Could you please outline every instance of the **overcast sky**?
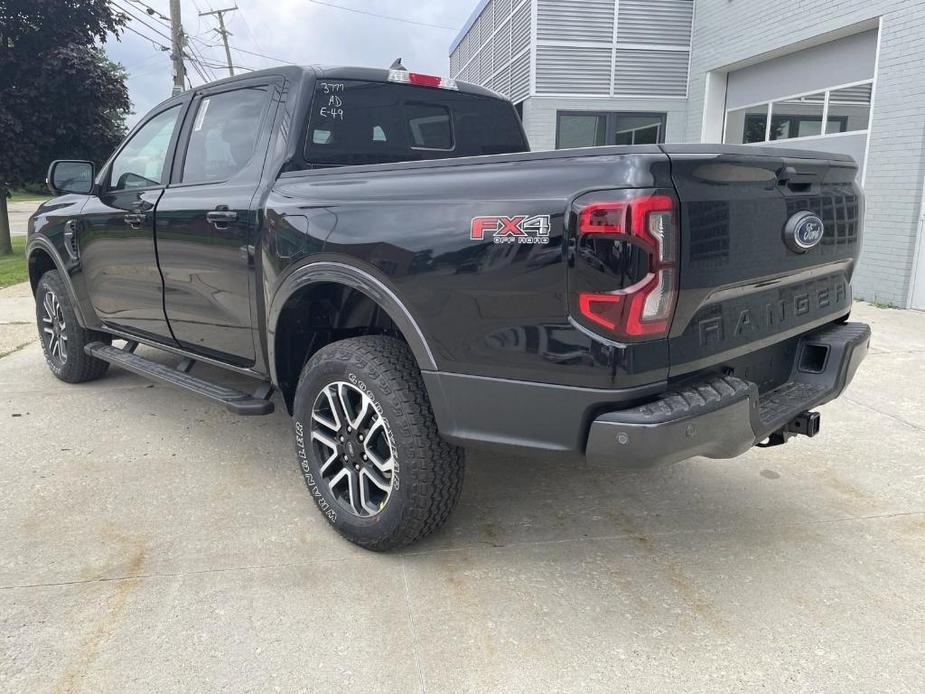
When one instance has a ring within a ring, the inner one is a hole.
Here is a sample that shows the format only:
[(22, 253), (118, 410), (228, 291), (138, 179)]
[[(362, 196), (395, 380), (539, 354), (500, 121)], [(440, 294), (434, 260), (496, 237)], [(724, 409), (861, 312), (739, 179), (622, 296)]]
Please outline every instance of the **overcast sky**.
[[(399, 55), (408, 69), (437, 74), (448, 74), (448, 47), (479, 0), (427, 0), (415, 2), (391, 0), (308, 0), (236, 0), (239, 10), (225, 15), (233, 47), (296, 64), (352, 65), (388, 67)], [(153, 44), (169, 45), (169, 29), (164, 22), (147, 14), (145, 6), (168, 15), (168, 0), (113, 0), (113, 5), (127, 8), (151, 26), (133, 20), (129, 26), (151, 40), (126, 30), (119, 41), (110, 41), (105, 48), (109, 56), (123, 65), (129, 73), (128, 86), (135, 113), (128, 120), (132, 125), (152, 107), (171, 94), (171, 70), (168, 55)], [(235, 5), (235, 0), (181, 0), (183, 26), (195, 50), (205, 62), (217, 67), (205, 68), (211, 79), (226, 76), (224, 50), (218, 37), (212, 30), (216, 25), (215, 17), (198, 17), (199, 12)], [(249, 68), (259, 69), (280, 65), (277, 61), (233, 50), (233, 62)], [(333, 8), (329, 4), (419, 22), (414, 24)], [(187, 70), (194, 86), (204, 81), (189, 64)], [(425, 25), (452, 27), (448, 29)]]

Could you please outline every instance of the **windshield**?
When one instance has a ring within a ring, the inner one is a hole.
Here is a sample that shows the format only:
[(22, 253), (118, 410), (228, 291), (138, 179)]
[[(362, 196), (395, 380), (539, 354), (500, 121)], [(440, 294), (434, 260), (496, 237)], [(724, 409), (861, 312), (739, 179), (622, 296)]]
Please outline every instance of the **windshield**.
[(316, 86), (305, 140), (304, 157), (312, 166), (336, 166), (385, 163), (520, 152), (529, 150), (513, 104), (501, 99), (427, 87), (353, 80), (318, 81)]

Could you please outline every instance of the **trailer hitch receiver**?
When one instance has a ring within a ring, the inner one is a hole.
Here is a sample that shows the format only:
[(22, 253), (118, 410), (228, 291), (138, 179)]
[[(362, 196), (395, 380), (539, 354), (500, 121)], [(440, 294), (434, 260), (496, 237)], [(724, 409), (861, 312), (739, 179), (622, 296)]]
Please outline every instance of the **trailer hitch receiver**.
[(783, 427), (770, 435), (767, 441), (758, 444), (759, 447), (770, 447), (784, 444), (792, 437), (798, 435), (812, 437), (819, 433), (821, 420), (820, 412), (806, 411), (796, 417)]

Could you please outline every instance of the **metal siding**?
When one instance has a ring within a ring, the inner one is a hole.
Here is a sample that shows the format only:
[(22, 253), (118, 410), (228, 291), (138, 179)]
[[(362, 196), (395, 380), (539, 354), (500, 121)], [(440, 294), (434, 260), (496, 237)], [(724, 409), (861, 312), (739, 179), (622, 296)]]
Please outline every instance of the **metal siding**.
[(511, 68), (511, 90), (510, 97), (515, 103), (528, 97), (530, 93), (530, 53), (526, 52), (513, 61)]
[(496, 91), (506, 96), (510, 97), (511, 87), (511, 71), (509, 67), (500, 71), (495, 78), (496, 87)]
[(626, 43), (668, 45), (688, 47), (690, 43), (693, 12), (693, 0), (620, 0), (617, 30), (617, 40), (619, 44)]
[(503, 26), (498, 29), (494, 41), (494, 56), (493, 63), (496, 69), (508, 64), (511, 58), (511, 26), (510, 22), (506, 22)]
[(525, 2), (514, 14), (512, 21), (512, 54), (516, 55), (530, 45), (532, 27), (531, 16), (531, 2)]
[(582, 0), (580, 5), (572, 0), (535, 0), (538, 2), (537, 27), (539, 40), (562, 41), (600, 41), (612, 43), (614, 14), (614, 0)]
[(493, 55), (491, 42), (489, 42), (483, 49), (480, 54), (480, 63), (479, 78), (481, 83), (484, 84), (488, 82), (494, 72), (493, 65)]
[(615, 54), (614, 77), (614, 93), (619, 95), (664, 96), (684, 97), (686, 94), (689, 56), (688, 51), (623, 50), (618, 49)]
[(481, 84), (480, 79), (480, 64), (481, 54), (477, 54), (469, 63), (468, 72), (469, 77), (468, 81), (478, 84)]
[(504, 23), (508, 18), (512, 9), (512, 4), (511, 0), (495, 0), (494, 4), (495, 6), (495, 26), (497, 27)]
[(536, 88), (538, 94), (609, 94), (610, 84), (612, 53), (611, 48), (568, 47), (541, 45), (537, 47), (537, 83)]

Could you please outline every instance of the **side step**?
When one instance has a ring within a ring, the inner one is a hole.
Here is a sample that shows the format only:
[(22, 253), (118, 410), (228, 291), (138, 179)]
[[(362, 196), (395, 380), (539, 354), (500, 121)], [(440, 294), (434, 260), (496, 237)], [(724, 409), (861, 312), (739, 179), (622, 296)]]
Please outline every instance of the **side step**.
[(138, 343), (129, 341), (122, 349), (98, 342), (87, 344), (84, 349), (87, 354), (149, 379), (185, 390), (223, 405), (232, 413), (244, 416), (268, 415), (274, 412), (274, 404), (270, 399), (274, 389), (267, 384), (263, 384), (254, 395), (215, 384), (193, 376), (188, 373), (194, 364), (192, 360), (184, 359), (178, 368), (173, 368), (157, 363), (134, 354)]

